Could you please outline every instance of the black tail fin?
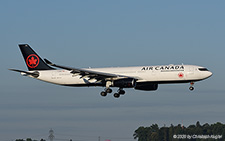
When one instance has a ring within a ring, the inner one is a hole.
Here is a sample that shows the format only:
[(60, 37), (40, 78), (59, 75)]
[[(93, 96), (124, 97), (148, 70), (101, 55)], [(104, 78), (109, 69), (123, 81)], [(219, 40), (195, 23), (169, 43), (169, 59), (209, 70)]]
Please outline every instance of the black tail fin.
[(28, 70), (50, 70), (55, 69), (51, 67), (46, 64), (38, 55), (28, 44), (20, 44), (19, 46), (22, 53), (25, 61), (28, 68)]

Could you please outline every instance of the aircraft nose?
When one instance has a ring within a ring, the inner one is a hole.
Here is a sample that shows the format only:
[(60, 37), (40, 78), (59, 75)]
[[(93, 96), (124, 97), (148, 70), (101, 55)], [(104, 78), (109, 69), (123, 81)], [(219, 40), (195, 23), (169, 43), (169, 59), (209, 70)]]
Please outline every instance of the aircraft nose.
[(205, 75), (206, 78), (208, 78), (212, 76), (214, 74), (212, 72), (208, 71), (207, 72)]
[(206, 79), (212, 76), (214, 74), (206, 68), (203, 67), (199, 67), (198, 69), (201, 74), (202, 78), (202, 79)]
[(209, 76), (207, 77), (211, 77), (213, 74), (213, 73), (209, 71)]

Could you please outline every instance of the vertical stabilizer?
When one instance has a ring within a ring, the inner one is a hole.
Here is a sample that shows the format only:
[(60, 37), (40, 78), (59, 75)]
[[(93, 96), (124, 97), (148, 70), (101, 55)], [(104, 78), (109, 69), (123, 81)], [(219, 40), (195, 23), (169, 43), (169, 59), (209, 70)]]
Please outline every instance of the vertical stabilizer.
[(55, 69), (51, 67), (46, 64), (33, 49), (27, 44), (19, 44), (20, 49), (24, 58), (26, 64), (28, 68), (28, 70), (32, 71), (33, 70), (50, 70)]

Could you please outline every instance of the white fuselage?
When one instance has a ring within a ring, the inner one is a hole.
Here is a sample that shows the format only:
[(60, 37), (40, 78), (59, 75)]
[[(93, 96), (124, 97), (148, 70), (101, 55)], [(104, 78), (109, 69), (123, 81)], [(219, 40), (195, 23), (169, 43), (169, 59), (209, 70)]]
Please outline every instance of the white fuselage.
[[(212, 73), (203, 67), (192, 65), (166, 65), (162, 66), (150, 66), (128, 67), (123, 67), (101, 68), (97, 68), (85, 69), (88, 70), (100, 72), (121, 75), (130, 77), (138, 79), (137, 80), (137, 82), (151, 82), (160, 84), (163, 83), (178, 83), (193, 82), (205, 79), (211, 76), (213, 74)], [(37, 79), (51, 83), (62, 85), (75, 86), (99, 86), (97, 82), (97, 80), (88, 78), (82, 77), (78, 74), (72, 74), (71, 71), (65, 70), (42, 70), (37, 72), (39, 72), (39, 77), (35, 78)], [(35, 71), (31, 71), (29, 72), (33, 72)]]

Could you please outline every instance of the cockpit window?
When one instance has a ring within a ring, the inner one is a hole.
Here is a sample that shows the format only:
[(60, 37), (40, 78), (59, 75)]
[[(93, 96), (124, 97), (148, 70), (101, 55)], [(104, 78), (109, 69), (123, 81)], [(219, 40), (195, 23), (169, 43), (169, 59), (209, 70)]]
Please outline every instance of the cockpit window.
[(206, 68), (198, 68), (199, 71), (208, 71), (208, 69)]

